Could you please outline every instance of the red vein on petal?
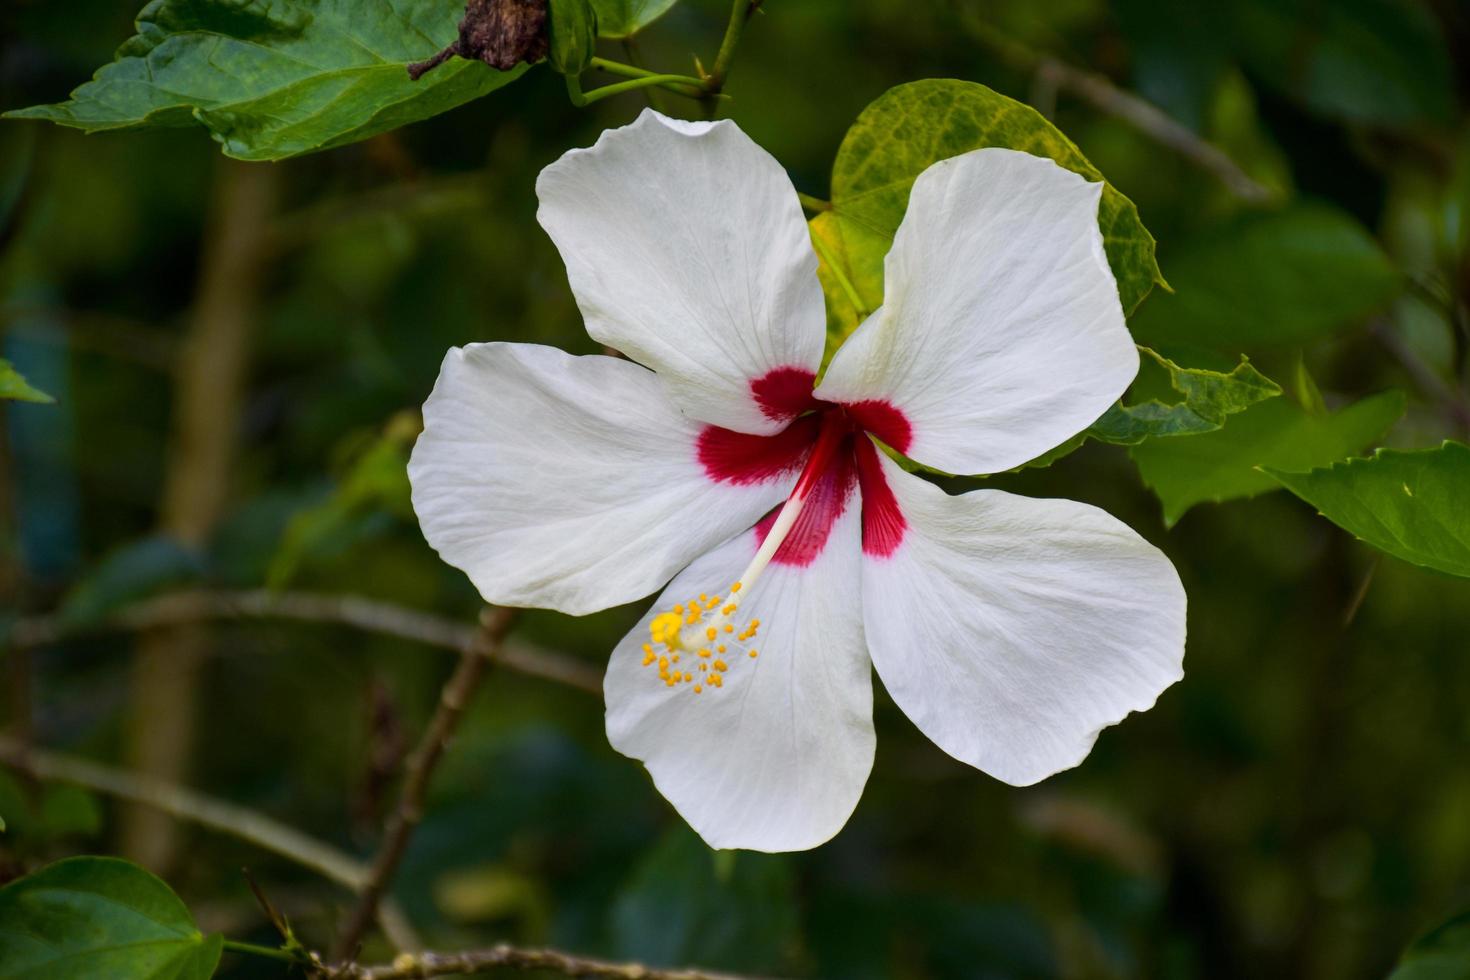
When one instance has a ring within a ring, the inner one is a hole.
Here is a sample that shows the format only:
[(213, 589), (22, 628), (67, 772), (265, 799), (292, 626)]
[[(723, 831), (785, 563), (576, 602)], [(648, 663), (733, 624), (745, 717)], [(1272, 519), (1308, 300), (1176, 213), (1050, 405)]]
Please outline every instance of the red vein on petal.
[(883, 471), (878, 449), (866, 437), (857, 437), (854, 448), (857, 474), (862, 503), (863, 552), (870, 557), (885, 558), (893, 554), (902, 542), (907, 528), (907, 522)]

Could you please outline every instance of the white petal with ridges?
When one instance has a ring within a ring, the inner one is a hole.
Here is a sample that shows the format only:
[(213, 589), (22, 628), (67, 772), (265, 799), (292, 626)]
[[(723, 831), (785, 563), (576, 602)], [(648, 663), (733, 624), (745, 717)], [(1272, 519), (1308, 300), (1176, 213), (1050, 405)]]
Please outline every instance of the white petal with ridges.
[(1181, 677), (1185, 635), (1185, 593), (1169, 559), (1125, 525), (1095, 507), (1067, 500), (1038, 500), (989, 489), (951, 496), (884, 459), (885, 474), (909, 525), (902, 544), (890, 558), (863, 560), (864, 625), (874, 664), (892, 698), (927, 736), (951, 755), (1013, 785), (1028, 785), (1083, 761), (1101, 729), (1153, 705), (1159, 694)]
[(537, 182), (538, 219), (559, 248), (590, 335), (658, 372), (676, 403), (694, 417), (743, 432), (769, 433), (781, 428), (753, 398), (750, 383), (781, 367), (817, 371), (825, 342), (824, 303), (805, 221), (791, 181), (778, 163), (731, 122), (685, 123), (646, 110), (632, 125), (604, 132), (593, 148), (573, 150), (543, 170)]
[[(756, 533), (744, 533), (679, 574), (657, 605), (614, 650), (605, 681), (608, 738), (618, 751), (644, 762), (659, 790), (711, 847), (777, 851), (803, 850), (821, 844), (840, 831), (856, 805), (871, 768), (875, 741), (871, 717), (871, 669), (863, 644), (859, 599), (860, 519), (855, 495), (815, 561), (805, 568), (772, 564), (745, 598), (736, 620), (760, 619), (755, 660), (742, 653), (729, 659), (723, 687), (694, 693), (691, 683), (669, 688), (658, 680), (656, 666), (642, 666), (652, 616), (703, 592), (727, 588), (757, 551)], [(698, 654), (683, 654), (678, 666), (698, 672)]]
[(1101, 187), (1045, 159), (1010, 150), (989, 147), (935, 163), (916, 179), (905, 215), (885, 262), (885, 303), (837, 351), (817, 395), (835, 401), (886, 400), (903, 412), (914, 429), (907, 456), (950, 473), (991, 473), (1011, 469), (1047, 451), (1092, 423), (1122, 394), (1138, 370), (1138, 355), (1127, 330), (1114, 279), (1106, 260), (1096, 218)]
[(488, 603), (556, 609), (578, 615), (637, 599), (654, 591), (690, 560), (749, 525), (789, 492), (797, 473), (750, 485), (718, 484), (707, 477), (695, 453), (700, 426), (676, 410), (651, 372), (625, 360), (602, 356), (575, 357), (553, 348), (526, 344), (490, 343), (450, 349), (424, 411), (425, 426), (408, 465), (414, 506), (426, 538), (446, 561), (466, 572)]

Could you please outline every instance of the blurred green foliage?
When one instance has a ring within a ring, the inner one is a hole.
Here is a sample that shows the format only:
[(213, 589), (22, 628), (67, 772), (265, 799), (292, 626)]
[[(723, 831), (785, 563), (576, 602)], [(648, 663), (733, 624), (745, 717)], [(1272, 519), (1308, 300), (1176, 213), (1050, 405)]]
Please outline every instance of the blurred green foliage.
[[(1423, 928), (1470, 901), (1470, 584), (1382, 556), (1329, 524), (1255, 466), (1309, 470), (1386, 440), (1404, 449), (1467, 437), (1450, 399), (1466, 379), (1466, 303), (1470, 296), (1470, 13), (1452, 0), (1239, 0), (1205, 5), (1176, 0), (769, 0), (749, 24), (721, 107), (789, 169), (799, 190), (842, 203), (842, 139), (864, 108), (895, 85), (929, 77), (981, 83), (1044, 112), (1158, 240), (1157, 262), (1176, 293), (1155, 290), (1132, 321), (1137, 337), (1177, 364), (1228, 373), (1240, 356), (1293, 391), (1230, 414), (1220, 431), (1122, 448), (1092, 443), (1054, 464), (992, 479), (1007, 490), (1088, 500), (1129, 521), (1175, 560), (1191, 598), (1187, 676), (1150, 711), (1106, 732), (1085, 764), (1031, 789), (1011, 789), (946, 758), (879, 693), (874, 774), (852, 823), (828, 846), (801, 855), (712, 855), (691, 836), (634, 764), (607, 747), (596, 697), (505, 671), (494, 672), (440, 773), (394, 894), (429, 944), (439, 949), (509, 940), (658, 962), (839, 978), (1384, 977)], [(271, 255), (259, 296), (229, 509), (202, 554), (158, 541), (155, 518), (169, 452), (170, 375), (196, 294), (213, 190), (229, 176), (215, 143), (197, 129), (93, 136), (16, 121), (0, 125), (0, 357), (58, 404), (0, 403), (0, 618), (59, 609), (87, 619), (180, 583), (357, 593), (470, 619), (476, 593), (422, 542), (397, 467), (447, 347), (482, 339), (518, 340), (591, 352), (555, 250), (535, 223), (534, 175), (563, 152), (632, 117), (651, 98), (635, 92), (576, 110), (553, 72), (536, 69), (502, 91), (427, 121), (278, 165), (283, 209), (267, 215)], [(191, 783), (368, 854), (387, 805), (382, 765), (431, 712), (448, 655), (338, 627), (238, 622), (213, 627)], [(8, 722), (27, 716), (37, 741), (118, 763), (132, 638), (108, 634), (0, 660)], [(343, 897), (297, 867), (228, 838), (187, 828), (188, 858), (168, 876), (205, 931), (270, 943), (275, 939), (236, 870), (247, 864), (308, 943), (327, 943)], [(57, 103), (132, 34), (136, 8), (116, 0), (14, 1), (0, 10), (0, 107)], [(116, 849), (117, 805), (19, 779), (0, 783), (0, 877), (73, 853)], [(1256, 182), (1288, 198), (1277, 207), (1248, 206), (1197, 165), (1015, 59), (1015, 44), (1110, 78), (1223, 150)], [(599, 53), (686, 74), (719, 43), (728, 3), (595, 2), (603, 36), (656, 18), (632, 48), (604, 40)], [(519, 635), (597, 665), (640, 612), (637, 605), (581, 619), (528, 613)], [(1399, 967), (1463, 962), (1463, 925), (1414, 946)], [(1128, 403), (1180, 401), (1162, 370), (1140, 380)], [(226, 957), (222, 976), (280, 977), (279, 965)], [(656, 91), (660, 108), (697, 116), (698, 104)]]

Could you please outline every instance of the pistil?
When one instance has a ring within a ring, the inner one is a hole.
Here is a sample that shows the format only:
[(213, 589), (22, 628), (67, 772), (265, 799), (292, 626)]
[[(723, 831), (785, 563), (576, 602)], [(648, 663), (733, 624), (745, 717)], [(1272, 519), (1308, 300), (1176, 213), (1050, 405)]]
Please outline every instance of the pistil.
[[(696, 694), (706, 686), (722, 688), (731, 648), (755, 658), (759, 651), (744, 646), (758, 635), (761, 620), (755, 619), (738, 629), (734, 621), (741, 605), (796, 525), (805, 504), (836, 457), (844, 439), (851, 431), (851, 423), (841, 410), (824, 412), (818, 435), (802, 471), (759, 549), (738, 579), (730, 587), (728, 597), (704, 594), (655, 617), (650, 624), (650, 642), (643, 646), (645, 666), (658, 665), (658, 677), (670, 688), (682, 683), (691, 684)], [(691, 662), (680, 664), (686, 654)]]

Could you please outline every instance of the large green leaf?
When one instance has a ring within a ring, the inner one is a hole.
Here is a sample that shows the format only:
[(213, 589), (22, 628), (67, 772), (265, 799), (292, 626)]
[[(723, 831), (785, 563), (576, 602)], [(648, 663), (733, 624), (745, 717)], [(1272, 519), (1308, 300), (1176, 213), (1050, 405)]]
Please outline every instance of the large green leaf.
[(1448, 441), (1438, 448), (1412, 451), (1379, 450), (1373, 457), (1351, 459), (1307, 472), (1289, 472), (1268, 466), (1267, 473), (1302, 499), (1313, 505), (1324, 517), (1380, 550), (1411, 563), (1470, 578), (1470, 446)]
[[(1092, 181), (1104, 178), (1067, 137), (1035, 110), (979, 84), (959, 80), (931, 79), (895, 86), (863, 110), (842, 141), (832, 170), (831, 207), (812, 220), (812, 233), (822, 260), (821, 273), (837, 314), (831, 327), (838, 341), (856, 325), (860, 313), (874, 310), (883, 300), (882, 263), (905, 211), (912, 182), (932, 163), (982, 147), (1006, 147), (1049, 158)], [(1110, 185), (1104, 186), (1098, 220), (1125, 310), (1132, 312), (1162, 278), (1154, 257), (1155, 241), (1142, 224), (1134, 204)], [(858, 294), (854, 303), (839, 279), (844, 277)]]
[(1349, 325), (1386, 306), (1402, 290), (1403, 278), (1373, 238), (1352, 217), (1324, 204), (1304, 204), (1273, 212), (1247, 214), (1171, 254), (1170, 272), (1176, 293), (1156, 298), (1132, 320), (1133, 333), (1145, 343), (1185, 343), (1234, 351), (1245, 347), (1302, 343)]
[(1256, 467), (1264, 466), (1292, 470), (1308, 469), (1351, 456), (1381, 437), (1404, 412), (1403, 393), (1392, 391), (1366, 398), (1330, 416), (1311, 415), (1284, 398), (1269, 399), (1232, 418), (1218, 431), (1183, 439), (1152, 439), (1129, 450), (1145, 482), (1163, 502), (1165, 522), (1171, 526), (1193, 505), (1206, 501), (1220, 502), (1253, 496), (1279, 487), (1276, 481)]
[(527, 66), (500, 73), (479, 62), (453, 59), (415, 83), (407, 76), (406, 65), (430, 57), (456, 37), (456, 24), (464, 9), (461, 0), (274, 0), (270, 3), (242, 3), (237, 0), (152, 0), (137, 17), (138, 34), (120, 47), (114, 60), (62, 103), (9, 112), (9, 117), (47, 120), (91, 132), (202, 123), (230, 156), (248, 160), (273, 160), (346, 144), (440, 113), (491, 92), (517, 77)]
[(213, 973), (222, 952), (222, 936), (203, 936), (186, 907), (163, 881), (133, 864), (113, 858), (81, 857), (62, 861), (0, 888), (0, 980), (207, 980)]
[(0, 358), (0, 399), (6, 399), (40, 403), (53, 403), (54, 398), (30, 385), (23, 376), (6, 360)]
[(620, 39), (636, 33), (661, 16), (676, 4), (679, 0), (592, 0), (592, 5), (596, 12), (599, 35), (606, 38)]

